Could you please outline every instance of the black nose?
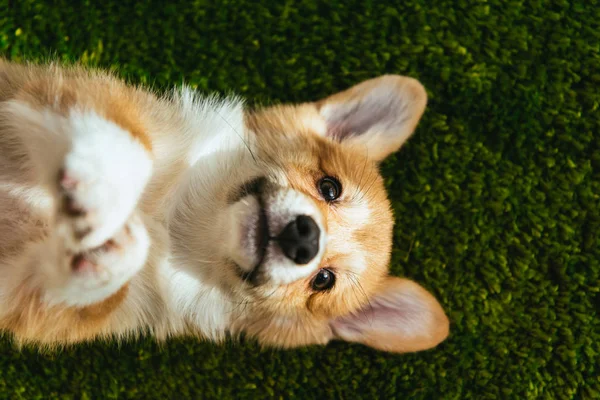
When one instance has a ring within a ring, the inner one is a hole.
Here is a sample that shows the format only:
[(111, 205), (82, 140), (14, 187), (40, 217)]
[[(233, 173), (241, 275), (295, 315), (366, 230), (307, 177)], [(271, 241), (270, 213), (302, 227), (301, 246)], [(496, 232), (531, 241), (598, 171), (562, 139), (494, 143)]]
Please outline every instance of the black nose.
[(280, 247), (286, 256), (297, 264), (302, 265), (309, 263), (317, 254), (319, 250), (319, 243), (320, 229), (314, 220), (310, 216), (301, 215), (286, 226), (277, 238)]

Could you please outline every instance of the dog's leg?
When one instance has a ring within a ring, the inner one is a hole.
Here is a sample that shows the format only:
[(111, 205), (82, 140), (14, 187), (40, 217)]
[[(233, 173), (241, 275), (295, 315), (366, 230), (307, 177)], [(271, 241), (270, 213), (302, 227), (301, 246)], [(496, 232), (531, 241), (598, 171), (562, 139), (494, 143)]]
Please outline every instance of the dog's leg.
[(34, 288), (40, 290), (41, 299), (49, 305), (85, 306), (100, 302), (114, 294), (134, 276), (145, 264), (149, 246), (149, 237), (140, 216), (134, 215), (120, 230), (101, 246), (92, 249), (76, 251), (67, 245), (68, 241), (57, 232), (53, 232), (42, 242), (32, 244), (28, 249), (26, 261), (31, 278), (29, 284)]
[(53, 202), (54, 214), (47, 237), (39, 243), (31, 244), (22, 261), (29, 265), (30, 278), (41, 290), (47, 302), (81, 306), (100, 301), (114, 294), (144, 265), (149, 245), (149, 237), (141, 217), (134, 209), (152, 173), (152, 159), (149, 149), (128, 130), (90, 110), (81, 111), (75, 108), (60, 113), (50, 108), (32, 107), (25, 103), (13, 101), (4, 104), (2, 114), (11, 131), (24, 145), (30, 165), (40, 185), (46, 188)]

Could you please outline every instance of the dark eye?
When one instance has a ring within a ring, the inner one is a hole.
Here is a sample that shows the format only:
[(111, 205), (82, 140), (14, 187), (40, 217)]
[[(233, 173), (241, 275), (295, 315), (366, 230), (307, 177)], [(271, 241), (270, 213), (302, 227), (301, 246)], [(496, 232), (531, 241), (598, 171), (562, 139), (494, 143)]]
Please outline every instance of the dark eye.
[(333, 272), (327, 269), (321, 269), (317, 274), (313, 280), (312, 285), (313, 290), (318, 291), (322, 291), (327, 290), (332, 288), (335, 282), (335, 276)]
[(330, 202), (336, 200), (341, 194), (341, 186), (338, 180), (332, 177), (325, 177), (319, 181), (318, 186), (319, 191), (321, 195), (326, 201)]

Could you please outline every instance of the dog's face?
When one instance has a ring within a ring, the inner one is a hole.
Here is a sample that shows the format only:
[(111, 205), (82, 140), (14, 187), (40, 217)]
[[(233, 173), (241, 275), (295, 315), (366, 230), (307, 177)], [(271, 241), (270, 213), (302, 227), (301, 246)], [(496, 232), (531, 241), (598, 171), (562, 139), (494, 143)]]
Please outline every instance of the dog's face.
[(447, 336), (448, 321), (438, 302), (425, 290), (411, 281), (387, 276), (392, 242), (393, 217), (382, 179), (378, 171), (378, 163), (401, 146), (414, 130), (425, 108), (427, 94), (417, 81), (404, 77), (386, 76), (363, 83), (320, 102), (291, 106), (278, 106), (247, 114), (245, 120), (248, 150), (243, 155), (233, 152), (234, 161), (218, 163), (221, 178), (202, 182), (199, 186), (212, 196), (208, 226), (197, 228), (216, 240), (198, 245), (200, 255), (213, 254), (209, 261), (221, 272), (208, 274), (230, 293), (235, 302), (240, 302), (231, 331), (244, 332), (266, 344), (288, 347), (311, 344), (323, 344), (336, 338), (359, 342), (384, 350), (400, 352), (421, 350), (434, 346)]

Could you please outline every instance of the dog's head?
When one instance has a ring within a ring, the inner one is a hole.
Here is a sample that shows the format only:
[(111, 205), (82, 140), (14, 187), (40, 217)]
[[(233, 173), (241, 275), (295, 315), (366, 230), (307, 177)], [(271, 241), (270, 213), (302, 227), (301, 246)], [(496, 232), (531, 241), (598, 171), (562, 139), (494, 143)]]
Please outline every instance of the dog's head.
[(204, 276), (224, 288), (238, 305), (231, 332), (245, 332), (264, 344), (288, 347), (311, 344), (323, 344), (333, 339), (359, 342), (381, 350), (400, 352), (415, 351), (433, 347), (448, 335), (448, 320), (436, 299), (416, 283), (388, 275), (394, 221), (382, 178), (378, 171), (378, 163), (401, 146), (413, 132), (426, 106), (426, 91), (415, 79), (397, 76), (382, 76), (362, 83), (348, 90), (314, 103), (278, 106), (247, 113), (245, 119), (247, 152), (221, 153), (211, 179), (199, 178), (205, 212), (200, 218), (207, 222), (196, 228), (202, 241), (185, 247), (197, 249), (198, 261), (213, 265)]

